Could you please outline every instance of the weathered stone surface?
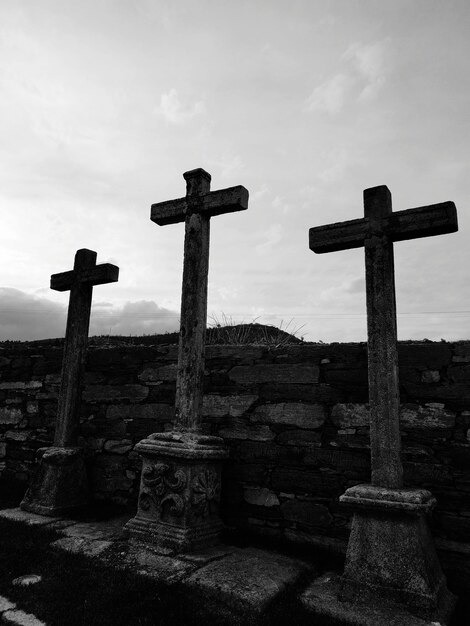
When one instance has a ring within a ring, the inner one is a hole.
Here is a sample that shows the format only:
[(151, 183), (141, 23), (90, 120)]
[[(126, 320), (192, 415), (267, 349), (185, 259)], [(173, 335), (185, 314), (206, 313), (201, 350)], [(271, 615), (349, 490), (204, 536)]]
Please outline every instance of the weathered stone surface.
[(107, 419), (120, 419), (124, 420), (143, 419), (162, 421), (172, 421), (174, 418), (174, 406), (162, 403), (151, 403), (147, 404), (130, 404), (112, 405), (107, 408)]
[(188, 584), (207, 596), (212, 600), (225, 604), (231, 608), (239, 611), (258, 614), (262, 613), (275, 598), (294, 583), (304, 574), (311, 569), (305, 563), (283, 556), (252, 548), (239, 549), (233, 554), (209, 564), (197, 571), (189, 577)]
[(302, 446), (320, 445), (321, 439), (321, 433), (303, 430), (291, 429), (293, 430), (288, 430), (281, 433), (276, 436), (276, 443), (285, 445)]
[(313, 494), (318, 496), (327, 493), (336, 493), (340, 491), (342, 487), (337, 476), (330, 474), (326, 474), (319, 471), (306, 470), (276, 467), (273, 471), (271, 482), (272, 489), (277, 492), (285, 492), (297, 494)]
[(429, 403), (422, 407), (413, 408), (409, 406), (403, 406), (400, 411), (400, 423), (403, 428), (441, 429), (450, 429), (454, 427), (455, 423), (455, 413), (451, 411), (444, 409), (444, 405), (439, 403)]
[(272, 491), (266, 488), (252, 487), (244, 487), (244, 499), (247, 503), (258, 506), (271, 507), (280, 505), (277, 495)]
[(19, 424), (23, 418), (23, 414), (21, 409), (16, 408), (4, 407), (0, 407), (0, 424), (10, 425), (11, 424)]
[(41, 515), (25, 511), (19, 508), (14, 508), (12, 509), (6, 509), (0, 510), (0, 518), (5, 519), (10, 521), (19, 522), (23, 523), (29, 526), (45, 526), (54, 522), (54, 518)]
[(219, 430), (219, 435), (224, 438), (229, 439), (234, 439), (262, 441), (268, 441), (274, 439), (275, 435), (269, 428), (268, 426), (251, 424), (238, 418), (233, 418), (232, 420), (225, 422)]
[(362, 451), (357, 451), (333, 448), (328, 449), (316, 448), (309, 449), (304, 458), (305, 465), (311, 465), (319, 467), (329, 467), (338, 470), (366, 470), (370, 469), (370, 455), (368, 450)]
[(349, 428), (368, 427), (370, 423), (370, 412), (368, 404), (357, 404), (347, 403), (345, 404), (337, 404), (332, 408), (331, 416), (332, 422), (340, 429)]
[(74, 554), (82, 554), (86, 556), (93, 557), (100, 555), (107, 550), (113, 545), (112, 541), (100, 539), (92, 540), (79, 536), (63, 537), (55, 541), (50, 544), (53, 549), (60, 550)]
[(143, 382), (173, 381), (175, 381), (177, 376), (177, 364), (171, 364), (153, 368), (146, 368), (139, 374), (138, 378)]
[(109, 440), (105, 442), (104, 447), (105, 451), (114, 453), (115, 454), (125, 454), (131, 450), (134, 446), (131, 440)]
[(319, 368), (316, 366), (300, 364), (296, 365), (284, 364), (260, 364), (251, 366), (236, 366), (231, 369), (229, 373), (230, 380), (242, 384), (267, 383), (271, 382), (290, 383), (308, 383), (312, 384), (318, 382)]
[(121, 385), (123, 386), (99, 385), (90, 385), (86, 387), (81, 398), (86, 402), (112, 402), (118, 400), (128, 400), (132, 402), (140, 402), (147, 398), (149, 391), (148, 387), (142, 385), (132, 384)]
[(418, 342), (413, 344), (407, 343), (398, 343), (398, 354), (400, 366), (426, 367), (427, 369), (438, 370), (449, 363), (451, 359), (451, 351), (449, 345), (444, 342), (432, 342), (426, 343)]
[(240, 417), (246, 413), (253, 404), (257, 401), (258, 397), (257, 395), (231, 395), (225, 396), (214, 394), (208, 394), (203, 396), (202, 414), (203, 416), (214, 417), (222, 417), (227, 416), (236, 417)]
[(295, 499), (291, 499), (281, 504), (281, 512), (283, 517), (286, 521), (298, 523), (308, 526), (324, 527), (331, 525), (333, 519), (326, 506), (307, 501), (302, 501)]
[(427, 370), (421, 373), (421, 380), (422, 382), (427, 384), (438, 383), (440, 380), (440, 374), (438, 370)]
[(1, 613), (8, 610), (16, 608), (16, 604), (7, 599), (6, 597), (0, 596), (0, 613)]
[(255, 422), (269, 424), (277, 424), (295, 426), (299, 428), (312, 429), (319, 428), (324, 424), (326, 417), (326, 411), (324, 406), (320, 404), (292, 403), (280, 403), (278, 404), (268, 404), (257, 407), (253, 415), (250, 416), (250, 421)]

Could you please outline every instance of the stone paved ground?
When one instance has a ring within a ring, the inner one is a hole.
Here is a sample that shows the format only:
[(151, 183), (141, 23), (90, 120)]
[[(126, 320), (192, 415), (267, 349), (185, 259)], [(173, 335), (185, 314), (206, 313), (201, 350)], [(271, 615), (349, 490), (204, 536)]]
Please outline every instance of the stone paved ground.
[[(128, 517), (118, 517), (110, 521), (86, 522), (40, 516), (14, 508), (0, 510), (0, 518), (27, 525), (55, 529), (60, 537), (51, 543), (51, 549), (92, 557), (109, 566), (132, 571), (139, 575), (166, 585), (179, 585), (190, 598), (192, 594), (203, 598), (208, 610), (238, 625), (269, 623), (301, 625), (388, 626), (440, 626), (438, 622), (427, 622), (399, 612), (395, 607), (377, 607), (370, 609), (336, 602), (329, 579), (307, 558), (296, 558), (257, 548), (223, 545), (199, 553), (175, 557), (150, 551), (137, 543), (131, 544), (122, 529)], [(20, 610), (5, 598), (0, 598), (0, 615), (3, 622), (25, 626), (41, 626), (42, 622)], [(276, 615), (276, 620), (271, 621), (270, 615)]]

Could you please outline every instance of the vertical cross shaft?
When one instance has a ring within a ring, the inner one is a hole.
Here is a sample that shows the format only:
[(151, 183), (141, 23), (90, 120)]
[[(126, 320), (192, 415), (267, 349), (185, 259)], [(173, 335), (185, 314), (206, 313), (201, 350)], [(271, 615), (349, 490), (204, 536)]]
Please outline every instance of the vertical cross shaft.
[(200, 411), (203, 389), (204, 359), (207, 312), (207, 292), (209, 257), (210, 219), (214, 216), (248, 209), (248, 192), (243, 186), (238, 186), (210, 192), (211, 175), (199, 167), (183, 174), (186, 181), (186, 197), (153, 204), (151, 210), (151, 220), (160, 225), (172, 224), (185, 221), (184, 257), (177, 381), (175, 407), (175, 430), (199, 432), (201, 421)]
[[(61, 378), (54, 446), (68, 446), (76, 443), (76, 432), (79, 420), (81, 380), (86, 354), (92, 298), (93, 284), (77, 281), (71, 287), (70, 291)], [(76, 253), (74, 264), (74, 271), (84, 268), (91, 269), (95, 266), (97, 253), (83, 248)]]
[(58, 408), (54, 445), (64, 447), (76, 444), (77, 430), (79, 422), (81, 384), (86, 354), (91, 308), (93, 285), (118, 281), (119, 270), (116, 266), (109, 264), (96, 265), (96, 252), (86, 249), (80, 249), (75, 256), (74, 267), (72, 271), (51, 275), (51, 288), (60, 291), (70, 289), (69, 305), (67, 319)]
[(206, 327), (207, 317), (207, 297), (210, 227), (210, 215), (201, 211), (204, 195), (209, 193), (211, 176), (202, 170), (183, 174), (187, 184), (187, 199), (188, 207), (185, 223), (184, 258), (178, 362), (177, 383), (175, 403), (175, 428), (190, 431), (199, 429), (200, 421), (200, 407), (202, 402)]
[(399, 419), (399, 400), (396, 315), (393, 242), (454, 232), (458, 229), (455, 203), (448, 202), (392, 213), (391, 193), (385, 185), (364, 190), (364, 218), (312, 228), (309, 232), (310, 248), (318, 254), (360, 247), (365, 247), (367, 313), (368, 337), (368, 367), (370, 408), (372, 485), (398, 490), (403, 484)]
[(364, 190), (364, 207), (365, 217), (369, 219), (370, 229), (369, 235), (365, 240), (365, 263), (368, 339), (368, 368), (370, 412), (372, 485), (394, 488), (400, 488), (403, 484), (403, 471), (401, 459), (401, 443), (399, 421), (399, 398), (398, 375), (397, 338), (393, 243), (383, 231), (383, 219), (392, 213), (391, 194), (386, 186)]

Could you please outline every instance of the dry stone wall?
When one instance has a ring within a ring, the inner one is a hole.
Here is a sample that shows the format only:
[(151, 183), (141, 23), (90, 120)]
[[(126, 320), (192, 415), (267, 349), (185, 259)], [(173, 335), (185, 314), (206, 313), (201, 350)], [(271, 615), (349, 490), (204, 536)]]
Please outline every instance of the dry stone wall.
[[(228, 525), (302, 543), (320, 537), (334, 539), (347, 538), (350, 512), (338, 504), (338, 497), (348, 487), (370, 479), (366, 346), (362, 344), (308, 344), (271, 350), (250, 346), (212, 346), (207, 349), (203, 416), (205, 432), (222, 436), (231, 450), (224, 472), (223, 518)], [(446, 343), (402, 343), (399, 347), (402, 436), (406, 485), (430, 488), (439, 502), (431, 523), (434, 534), (444, 539), (470, 543), (470, 342)], [(148, 434), (172, 429), (176, 374), (176, 346), (89, 348), (82, 398), (80, 443), (85, 447), (93, 496), (135, 507), (141, 462), (133, 446)], [(0, 349), (0, 460), (3, 480), (26, 482), (34, 468), (36, 449), (53, 441), (63, 349), (35, 344), (5, 344)]]

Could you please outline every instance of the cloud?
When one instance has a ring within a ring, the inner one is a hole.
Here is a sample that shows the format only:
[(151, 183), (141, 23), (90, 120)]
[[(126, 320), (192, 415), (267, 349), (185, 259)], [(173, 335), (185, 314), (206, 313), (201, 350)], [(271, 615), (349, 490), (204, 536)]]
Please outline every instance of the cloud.
[(353, 77), (341, 73), (334, 76), (315, 88), (307, 100), (306, 106), (306, 110), (311, 111), (323, 111), (332, 115), (337, 113), (342, 109), (345, 102), (354, 85), (355, 81)]
[(173, 88), (168, 92), (161, 95), (159, 107), (156, 108), (156, 113), (164, 117), (167, 122), (174, 124), (181, 125), (186, 123), (196, 116), (205, 112), (205, 105), (203, 101), (198, 101), (191, 106), (185, 105), (181, 102), (176, 89)]
[(374, 99), (385, 84), (387, 75), (390, 70), (389, 50), (390, 44), (390, 38), (369, 44), (363, 44), (358, 42), (351, 44), (340, 58), (350, 66), (331, 77), (316, 87), (306, 101), (305, 110), (314, 112), (319, 111), (334, 115), (338, 114), (344, 107), (346, 103), (355, 101), (359, 102)]
[[(45, 298), (29, 294), (13, 288), (0, 288), (0, 340), (31, 340), (61, 337), (65, 335), (67, 303), (61, 304)], [(90, 327), (90, 335), (114, 334), (137, 335), (177, 331), (179, 327), (179, 314), (158, 305), (153, 301), (128, 302), (121, 306), (105, 302), (93, 303)]]
[(242, 171), (245, 166), (243, 161), (239, 155), (224, 155), (216, 160), (211, 160), (210, 164), (220, 168), (221, 172), (221, 177), (226, 178), (231, 177), (236, 174)]
[(387, 54), (389, 45), (389, 39), (369, 44), (353, 43), (346, 51), (343, 56), (346, 60), (350, 61), (357, 72), (359, 77), (363, 80), (362, 90), (359, 95), (359, 99), (371, 99), (375, 97), (385, 83), (388, 70)]
[(281, 224), (277, 223), (271, 225), (266, 232), (265, 239), (263, 243), (259, 244), (255, 247), (256, 253), (261, 256), (269, 254), (273, 251), (274, 246), (282, 240), (282, 228)]

